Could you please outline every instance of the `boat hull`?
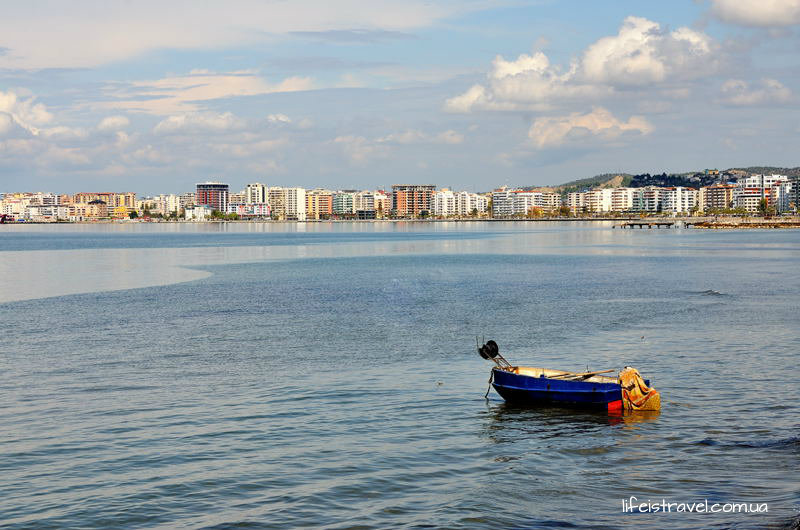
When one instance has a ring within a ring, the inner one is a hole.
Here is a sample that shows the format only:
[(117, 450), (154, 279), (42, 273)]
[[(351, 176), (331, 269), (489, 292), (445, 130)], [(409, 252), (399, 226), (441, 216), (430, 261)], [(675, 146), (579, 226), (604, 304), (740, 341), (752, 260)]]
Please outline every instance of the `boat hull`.
[(522, 375), (499, 369), (493, 369), (493, 381), (492, 386), (503, 399), (510, 403), (530, 406), (553, 405), (606, 410), (613, 412), (618, 412), (622, 410), (622, 395), (621, 386), (617, 383), (612, 383), (581, 381), (573, 381), (547, 377), (537, 377)]

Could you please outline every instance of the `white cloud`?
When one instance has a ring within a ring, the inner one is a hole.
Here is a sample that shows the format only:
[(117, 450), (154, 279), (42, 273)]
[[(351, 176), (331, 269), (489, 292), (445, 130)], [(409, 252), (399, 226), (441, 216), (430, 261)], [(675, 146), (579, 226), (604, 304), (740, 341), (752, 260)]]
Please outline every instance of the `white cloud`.
[(206, 113), (189, 113), (170, 116), (158, 123), (152, 131), (157, 134), (171, 134), (220, 133), (240, 129), (244, 127), (244, 121), (229, 112), (219, 113), (204, 112)]
[(362, 136), (346, 135), (336, 137), (332, 143), (339, 145), (353, 164), (358, 165), (363, 165), (367, 163), (369, 159), (385, 157), (387, 153), (386, 147), (375, 143)]
[(640, 17), (627, 17), (616, 35), (602, 38), (592, 44), (566, 67), (551, 64), (544, 52), (520, 55), (516, 60), (509, 61), (500, 56), (496, 57), (488, 74), (486, 85), (474, 85), (463, 94), (446, 100), (445, 109), (452, 112), (469, 112), (473, 110), (547, 110), (567, 101), (597, 101), (615, 94), (620, 89), (657, 85), (666, 82), (704, 76), (713, 72), (715, 63), (715, 42), (705, 34), (683, 27), (671, 32), (664, 31), (658, 23)]
[(713, 45), (709, 36), (682, 26), (669, 34), (663, 31), (658, 23), (643, 18), (630, 16), (625, 19), (617, 35), (603, 38), (588, 47), (582, 59), (582, 70), (585, 77), (590, 80), (617, 86), (622, 85), (645, 85), (662, 82), (669, 76), (680, 76), (695, 73), (698, 67), (705, 66)]
[(381, 143), (410, 144), (426, 141), (427, 137), (422, 131), (410, 129), (399, 133), (393, 133), (376, 139), (376, 142)]
[(101, 131), (117, 131), (125, 128), (129, 126), (130, 122), (128, 118), (124, 116), (117, 115), (115, 116), (110, 116), (105, 118), (98, 124), (97, 129)]
[(625, 133), (649, 134), (653, 129), (652, 125), (640, 116), (631, 116), (626, 123), (618, 119), (606, 109), (601, 107), (594, 107), (592, 112), (584, 114), (576, 113), (561, 117), (542, 117), (535, 120), (529, 130), (528, 135), (533, 145), (540, 149), (560, 146), (565, 143), (571, 138), (590, 135), (606, 139), (614, 139)]
[(403, 31), (426, 26), (451, 15), (483, 8), (486, 3), (478, 1), (383, 0), (378, 2), (363, 0), (310, 0), (287, 2), (265, 2), (258, 0), (239, 0), (233, 7), (221, 2), (139, 0), (132, 2), (121, 0), (109, 0), (101, 3), (81, 1), (62, 4), (45, 0), (28, 0), (24, 2), (5, 2), (0, 20), (0, 33), (3, 37), (2, 45), (11, 51), (0, 55), (0, 68), (91, 67), (136, 56), (156, 49), (205, 49), (251, 45), (267, 41), (274, 35), (298, 31), (375, 30)]
[(85, 129), (79, 128), (75, 128), (64, 126), (57, 126), (53, 127), (47, 128), (40, 130), (40, 136), (47, 139), (62, 140), (76, 140), (88, 138), (88, 133)]
[(800, 0), (711, 0), (712, 6), (711, 13), (722, 21), (744, 26), (759, 27), (779, 27), (800, 24)]
[(786, 103), (792, 100), (792, 94), (791, 90), (777, 80), (773, 79), (765, 78), (755, 87), (745, 81), (732, 79), (725, 82), (722, 87), (723, 98), (723, 102), (730, 105), (739, 106), (753, 106), (760, 105), (781, 104)]
[(452, 130), (447, 130), (435, 135), (431, 135), (419, 130), (410, 129), (405, 131), (397, 133), (393, 133), (376, 139), (375, 142), (379, 143), (402, 144), (406, 145), (410, 144), (431, 143), (449, 144), (452, 145), (464, 142), (464, 135)]
[(11, 128), (9, 120), (34, 135), (38, 135), (40, 130), (39, 127), (48, 123), (52, 120), (53, 116), (47, 110), (44, 104), (36, 102), (34, 97), (20, 97), (16, 92), (12, 91), (4, 92), (0, 90), (0, 112), (8, 115), (3, 121), (7, 123), (6, 131)]
[(285, 139), (276, 139), (274, 140), (264, 140), (248, 143), (224, 143), (213, 145), (212, 149), (216, 152), (224, 155), (238, 157), (250, 157), (258, 154), (275, 151), (287, 145), (288, 141)]
[(4, 112), (0, 112), (0, 135), (8, 133), (12, 129), (14, 125), (14, 121), (12, 117), (8, 113)]
[(307, 77), (290, 77), (273, 84), (268, 82), (258, 74), (251, 71), (212, 73), (203, 70), (180, 76), (176, 76), (147, 81), (137, 81), (127, 85), (110, 87), (108, 95), (114, 98), (94, 105), (101, 108), (110, 108), (144, 112), (159, 115), (164, 115), (182, 112), (194, 112), (205, 109), (201, 103), (211, 100), (233, 97), (262, 95), (270, 93), (300, 91), (313, 88), (313, 81)]
[(274, 124), (290, 124), (292, 121), (287, 115), (278, 113), (279, 114), (271, 114), (267, 116), (267, 122)]
[(443, 132), (436, 136), (436, 141), (441, 143), (453, 145), (462, 143), (465, 139), (464, 135), (453, 130), (448, 130)]

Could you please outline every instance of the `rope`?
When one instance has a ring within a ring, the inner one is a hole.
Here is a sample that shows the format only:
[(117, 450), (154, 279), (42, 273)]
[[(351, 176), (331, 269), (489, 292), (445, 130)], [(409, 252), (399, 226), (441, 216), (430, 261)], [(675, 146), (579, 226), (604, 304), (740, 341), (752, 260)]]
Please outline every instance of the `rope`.
[(488, 395), (491, 389), (491, 384), (493, 380), (493, 375), (494, 371), (492, 370), (490, 374), (490, 377), (488, 383), (489, 386), (488, 387), (486, 393), (484, 397), (487, 401), (488, 399)]

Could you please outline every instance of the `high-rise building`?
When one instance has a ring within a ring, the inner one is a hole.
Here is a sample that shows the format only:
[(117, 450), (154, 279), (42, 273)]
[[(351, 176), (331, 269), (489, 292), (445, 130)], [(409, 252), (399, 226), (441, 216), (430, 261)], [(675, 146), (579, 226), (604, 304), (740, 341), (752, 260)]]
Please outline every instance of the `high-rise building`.
[(286, 220), (306, 221), (306, 189), (299, 187), (292, 187), (290, 188), (284, 188), (284, 201)]
[(418, 216), (423, 212), (430, 213), (431, 209), (431, 201), (432, 195), (436, 187), (435, 185), (393, 185), (392, 209), (396, 217), (414, 217)]
[(260, 183), (250, 183), (245, 188), (246, 204), (259, 204), (268, 203), (267, 185)]
[(196, 184), (196, 205), (208, 205), (213, 209), (222, 212), (226, 212), (229, 199), (229, 185), (218, 182), (206, 182)]
[(316, 220), (329, 218), (333, 212), (333, 192), (325, 189), (315, 189), (306, 192), (306, 215), (307, 219), (314, 219)]
[(333, 196), (333, 213), (339, 215), (350, 215), (355, 214), (356, 210), (355, 205), (355, 196), (356, 192), (348, 190), (346, 191), (338, 191)]
[(704, 211), (729, 209), (732, 205), (735, 185), (729, 184), (715, 184), (704, 188), (704, 202), (703, 207)]

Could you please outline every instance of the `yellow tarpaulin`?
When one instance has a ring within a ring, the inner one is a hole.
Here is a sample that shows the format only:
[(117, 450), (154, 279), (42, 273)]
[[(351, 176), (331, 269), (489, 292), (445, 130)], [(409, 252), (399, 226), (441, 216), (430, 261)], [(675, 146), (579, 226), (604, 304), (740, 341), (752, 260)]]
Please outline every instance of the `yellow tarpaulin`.
[(635, 368), (629, 367), (625, 367), (619, 374), (619, 381), (622, 388), (622, 399), (624, 409), (628, 411), (649, 411), (660, 410), (660, 395), (658, 391), (645, 385), (644, 381), (639, 372)]

